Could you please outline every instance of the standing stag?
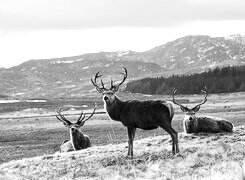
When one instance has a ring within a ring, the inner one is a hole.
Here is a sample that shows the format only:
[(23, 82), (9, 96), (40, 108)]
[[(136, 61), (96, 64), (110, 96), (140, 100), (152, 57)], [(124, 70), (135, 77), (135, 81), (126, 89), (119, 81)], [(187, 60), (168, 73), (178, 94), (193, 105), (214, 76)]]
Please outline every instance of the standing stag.
[(116, 121), (120, 121), (123, 125), (127, 127), (128, 137), (128, 156), (133, 157), (133, 142), (135, 134), (136, 128), (138, 128), (146, 130), (150, 130), (158, 128), (160, 126), (170, 134), (172, 139), (172, 153), (175, 154), (179, 152), (178, 139), (178, 135), (176, 131), (172, 128), (171, 124), (174, 113), (172, 103), (170, 102), (160, 100), (154, 101), (153, 100), (143, 101), (134, 100), (124, 101), (120, 100), (115, 94), (119, 89), (119, 88), (127, 78), (127, 71), (125, 67), (124, 69), (123, 76), (123, 80), (118, 84), (113, 84), (113, 81), (111, 79), (111, 85), (110, 89), (106, 89), (103, 82), (101, 78), (101, 87), (97, 84), (96, 80), (102, 76), (97, 72), (95, 76), (91, 81), (96, 88), (98, 92), (103, 94), (104, 107), (111, 119)]
[(60, 152), (66, 152), (79, 150), (87, 148), (91, 146), (91, 142), (90, 141), (89, 136), (86, 135), (82, 133), (83, 132), (79, 129), (84, 125), (84, 123), (88, 120), (93, 116), (95, 112), (96, 106), (95, 106), (90, 116), (86, 117), (82, 110), (82, 112), (80, 116), (76, 122), (77, 123), (73, 123), (66, 119), (64, 115), (61, 114), (62, 110), (60, 107), (57, 111), (57, 116), (56, 114), (57, 119), (61, 121), (65, 126), (69, 128), (70, 136), (70, 140), (64, 140), (60, 146)]
[(191, 108), (191, 109), (186, 106), (186, 107), (177, 102), (176, 101), (174, 98), (175, 93), (176, 95), (177, 89), (174, 89), (173, 92), (173, 103), (174, 103), (179, 106), (180, 106), (180, 108), (185, 114), (183, 125), (184, 131), (187, 133), (196, 133), (200, 132), (211, 133), (228, 132), (232, 132), (233, 128), (233, 124), (227, 120), (215, 117), (200, 116), (196, 116), (196, 114), (199, 110), (201, 105), (205, 103), (207, 101), (207, 97), (208, 95), (207, 90), (200, 90), (205, 93), (205, 96), (202, 102), (197, 105), (193, 108)]

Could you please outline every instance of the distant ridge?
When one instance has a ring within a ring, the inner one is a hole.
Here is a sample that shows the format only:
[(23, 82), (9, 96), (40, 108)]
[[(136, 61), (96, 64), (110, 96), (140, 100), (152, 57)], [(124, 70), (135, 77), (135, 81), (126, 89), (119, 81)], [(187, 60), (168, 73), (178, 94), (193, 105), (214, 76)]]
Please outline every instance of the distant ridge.
[(245, 37), (240, 35), (233, 35), (226, 37), (212, 37), (201, 35), (194, 36), (190, 35), (172, 41), (144, 52), (124, 51), (91, 53), (69, 57), (34, 60), (27, 61), (17, 66), (7, 69), (0, 68), (0, 88), (1, 94), (6, 94), (13, 98), (69, 98), (80, 97), (84, 95), (92, 95), (96, 93), (90, 82), (90, 78), (98, 71), (102, 71), (108, 78), (113, 77), (116, 81), (121, 78), (120, 72), (123, 65), (128, 69), (129, 75), (128, 80), (146, 77), (167, 76), (178, 73), (179, 74), (201, 72), (219, 66), (226, 66), (230, 65), (235, 66), (245, 65)]

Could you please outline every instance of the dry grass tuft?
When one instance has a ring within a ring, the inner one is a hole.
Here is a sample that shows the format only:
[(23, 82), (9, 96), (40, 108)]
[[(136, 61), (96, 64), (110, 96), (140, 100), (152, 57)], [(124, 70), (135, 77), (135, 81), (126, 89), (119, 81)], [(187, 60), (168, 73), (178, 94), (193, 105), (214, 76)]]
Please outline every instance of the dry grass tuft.
[(135, 157), (131, 159), (126, 156), (127, 150), (127, 143), (115, 145), (97, 146), (75, 152), (61, 153), (8, 162), (0, 165), (0, 179), (12, 180), (13, 179), (169, 179), (167, 180), (176, 179), (223, 179), (227, 180), (232, 179), (245, 179), (245, 168), (244, 162), (245, 158), (245, 126), (235, 128), (234, 133), (204, 134), (206, 133), (189, 135), (179, 134), (181, 153), (174, 156), (171, 153), (171, 143), (169, 135), (153, 137), (135, 141), (134, 146)]

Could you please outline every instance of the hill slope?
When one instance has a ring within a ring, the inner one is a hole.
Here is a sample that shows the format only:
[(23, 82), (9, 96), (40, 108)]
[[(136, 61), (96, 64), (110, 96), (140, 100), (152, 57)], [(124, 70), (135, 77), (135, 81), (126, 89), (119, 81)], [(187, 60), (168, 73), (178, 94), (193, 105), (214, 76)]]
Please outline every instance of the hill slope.
[(95, 59), (91, 60), (93, 53), (86, 58), (87, 55), (77, 58), (70, 60), (66, 58), (64, 60), (60, 59), (40, 60), (34, 60), (28, 61), (18, 66), (8, 69), (0, 71), (0, 91), (2, 95), (6, 94), (13, 97), (20, 98), (55, 98), (63, 97), (70, 98), (84, 95), (92, 93), (95, 93), (95, 89), (92, 85), (90, 79), (99, 71), (103, 71), (103, 72), (108, 81), (111, 77), (118, 82), (122, 78), (120, 73), (123, 66), (127, 68), (130, 73), (129, 78), (143, 77), (153, 73), (161, 72), (162, 68), (158, 65), (150, 62), (128, 61), (121, 60), (117, 61), (110, 59), (100, 57), (99, 54), (95, 54)]
[(197, 73), (189, 75), (173, 76), (166, 78), (161, 77), (155, 78), (145, 78), (127, 83), (125, 90), (135, 93), (154, 94), (169, 94), (175, 87), (183, 94), (195, 94), (200, 93), (200, 89), (207, 88), (209, 93), (225, 93), (234, 92), (245, 91), (245, 66), (240, 66), (238, 67), (231, 67), (215, 68), (214, 70), (197, 74)]
[(50, 155), (28, 159), (19, 160), (10, 162), (0, 165), (0, 179), (79, 179), (83, 178), (100, 179), (178, 179), (242, 179), (244, 176), (242, 168), (244, 164), (245, 134), (245, 126), (235, 127), (234, 133), (228, 134), (224, 133), (214, 134), (187, 135), (183, 134), (179, 134), (180, 147), (181, 153), (173, 157), (171, 153), (170, 137), (166, 135), (149, 138), (135, 141), (134, 146), (135, 156), (133, 160), (126, 158), (126, 143), (115, 145), (110, 145), (94, 147), (84, 150), (74, 152)]
[(97, 71), (102, 71), (117, 80), (118, 80), (122, 66), (125, 66), (129, 72), (129, 79), (157, 76), (166, 76), (178, 73), (188, 73), (201, 72), (217, 66), (238, 65), (245, 65), (245, 37), (238, 35), (234, 36), (226, 37), (192, 36), (186, 36), (167, 43), (163, 45), (144, 52), (123, 51), (113, 52), (103, 52), (86, 54), (78, 56), (36, 60), (31, 60), (12, 68), (6, 69), (0, 69), (0, 95), (8, 95), (15, 98), (36, 98), (65, 97), (70, 98), (90, 94), (96, 92), (89, 79), (94, 76)]
[(245, 38), (239, 35), (226, 37), (212, 37), (208, 36), (199, 35), (195, 36), (186, 36), (167, 43), (166, 44), (152, 49), (141, 54), (150, 62), (153, 62), (161, 65), (169, 69), (176, 69), (193, 68), (204, 69), (213, 67), (221, 65), (232, 65), (244, 63), (245, 59)]

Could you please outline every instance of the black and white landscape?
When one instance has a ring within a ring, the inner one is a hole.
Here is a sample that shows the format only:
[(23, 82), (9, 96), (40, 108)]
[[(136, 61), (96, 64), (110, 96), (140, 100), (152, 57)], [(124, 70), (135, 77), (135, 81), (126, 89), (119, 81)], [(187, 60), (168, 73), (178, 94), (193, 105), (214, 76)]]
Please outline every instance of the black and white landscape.
[[(245, 0), (239, 0), (153, 0), (71, 0), (9, 0), (0, 2), (0, 179), (8, 180), (17, 179), (102, 179), (128, 179), (205, 180), (210, 179), (241, 180), (245, 179), (245, 63)], [(84, 139), (90, 137), (91, 147), (86, 145)], [(72, 152), (60, 152), (61, 145), (66, 148)], [(155, 121), (161, 114), (164, 119)], [(135, 135), (133, 144), (134, 128), (137, 128)], [(172, 103), (162, 101), (175, 101), (172, 108)], [(163, 128), (152, 129), (158, 125)], [(175, 146), (171, 148), (173, 138)], [(112, 120), (110, 117), (124, 122)], [(176, 133), (178, 131), (178, 144)]]

